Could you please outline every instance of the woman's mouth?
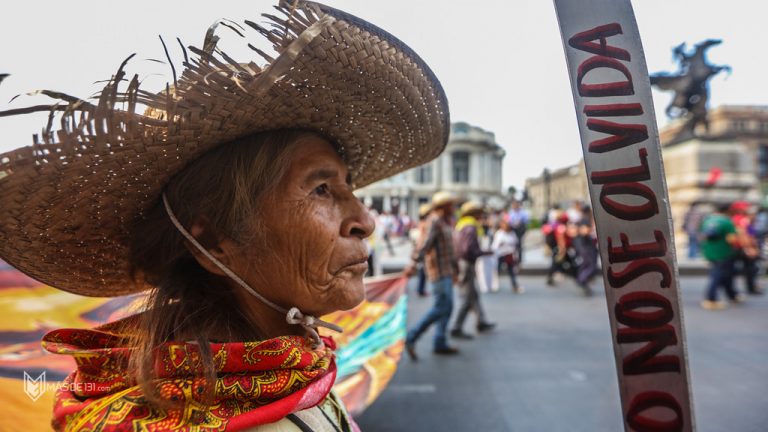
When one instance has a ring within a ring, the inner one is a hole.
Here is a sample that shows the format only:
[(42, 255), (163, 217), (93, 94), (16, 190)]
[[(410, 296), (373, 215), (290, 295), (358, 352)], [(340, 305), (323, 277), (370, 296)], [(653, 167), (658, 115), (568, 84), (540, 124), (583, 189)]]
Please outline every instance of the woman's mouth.
[(368, 269), (368, 264), (367, 257), (360, 258), (354, 259), (345, 264), (337, 273), (346, 272), (357, 273), (364, 274)]

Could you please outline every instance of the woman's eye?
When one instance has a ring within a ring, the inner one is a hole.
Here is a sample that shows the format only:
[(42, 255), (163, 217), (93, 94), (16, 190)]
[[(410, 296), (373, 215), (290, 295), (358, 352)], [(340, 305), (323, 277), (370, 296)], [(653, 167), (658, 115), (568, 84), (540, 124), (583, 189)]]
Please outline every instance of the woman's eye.
[(314, 189), (314, 193), (320, 196), (325, 196), (331, 193), (328, 185), (324, 183)]

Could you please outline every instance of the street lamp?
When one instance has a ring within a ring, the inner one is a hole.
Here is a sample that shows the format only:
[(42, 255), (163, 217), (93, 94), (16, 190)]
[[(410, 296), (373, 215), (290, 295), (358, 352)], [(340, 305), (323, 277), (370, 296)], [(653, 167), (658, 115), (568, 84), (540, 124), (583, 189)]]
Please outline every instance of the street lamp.
[(551, 192), (550, 188), (551, 180), (551, 174), (548, 168), (545, 167), (543, 171), (542, 176), (544, 183), (545, 203), (546, 207), (544, 210), (545, 216), (551, 207)]

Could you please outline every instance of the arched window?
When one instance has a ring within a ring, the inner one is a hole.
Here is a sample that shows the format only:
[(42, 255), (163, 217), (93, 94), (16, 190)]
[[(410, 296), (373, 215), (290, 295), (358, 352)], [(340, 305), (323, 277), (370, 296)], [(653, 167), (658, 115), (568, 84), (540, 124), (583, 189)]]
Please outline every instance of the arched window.
[(465, 151), (457, 151), (452, 153), (452, 179), (453, 183), (462, 183), (466, 184), (469, 183), (469, 153)]

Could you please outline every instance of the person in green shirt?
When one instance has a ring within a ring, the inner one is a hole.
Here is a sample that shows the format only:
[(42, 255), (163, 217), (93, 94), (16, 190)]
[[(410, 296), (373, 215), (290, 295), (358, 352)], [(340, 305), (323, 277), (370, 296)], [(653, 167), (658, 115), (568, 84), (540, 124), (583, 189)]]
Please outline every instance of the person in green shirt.
[(706, 309), (722, 309), (728, 305), (718, 299), (718, 289), (722, 287), (731, 301), (740, 302), (742, 297), (736, 291), (733, 285), (734, 267), (734, 258), (738, 245), (735, 225), (727, 214), (729, 205), (725, 204), (717, 207), (715, 213), (705, 216), (700, 227), (700, 232), (702, 239), (701, 248), (702, 254), (710, 263), (709, 283), (706, 291), (706, 295), (701, 306)]

